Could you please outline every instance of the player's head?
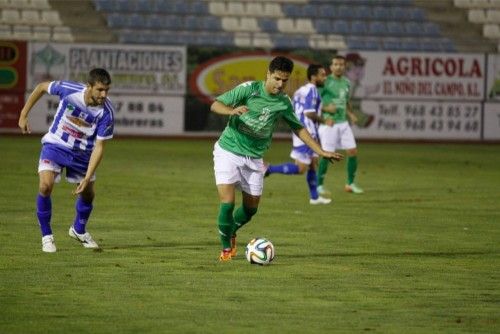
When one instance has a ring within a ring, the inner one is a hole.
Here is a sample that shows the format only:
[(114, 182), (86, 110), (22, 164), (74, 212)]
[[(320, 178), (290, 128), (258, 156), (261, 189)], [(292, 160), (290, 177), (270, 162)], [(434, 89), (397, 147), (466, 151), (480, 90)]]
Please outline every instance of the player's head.
[(337, 77), (341, 77), (344, 73), (345, 71), (346, 61), (345, 57), (340, 55), (337, 55), (333, 57), (331, 62), (330, 69), (333, 75)]
[(326, 79), (326, 71), (324, 67), (322, 65), (318, 64), (310, 64), (307, 69), (307, 75), (308, 81), (319, 87), (323, 86)]
[(270, 62), (269, 67), (267, 73), (265, 85), (266, 91), (271, 94), (277, 94), (283, 91), (290, 76), (293, 70), (294, 63), (288, 58), (281, 56), (277, 56)]
[(103, 84), (108, 86), (111, 85), (111, 77), (109, 73), (104, 69), (100, 68), (94, 68), (89, 72), (88, 77), (87, 83), (91, 85), (94, 85), (99, 82)]
[(101, 68), (95, 68), (90, 71), (88, 75), (87, 85), (87, 89), (85, 95), (85, 99), (87, 104), (96, 106), (97, 105), (102, 105), (106, 99), (111, 83), (111, 77), (109, 73), (105, 70)]

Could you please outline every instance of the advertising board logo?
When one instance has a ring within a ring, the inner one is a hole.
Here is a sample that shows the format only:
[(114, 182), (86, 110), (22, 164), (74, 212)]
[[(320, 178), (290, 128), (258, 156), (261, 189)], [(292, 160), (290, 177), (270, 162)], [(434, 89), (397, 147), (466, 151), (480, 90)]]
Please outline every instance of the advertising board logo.
[(31, 71), (36, 82), (43, 81), (51, 81), (59, 77), (65, 77), (65, 73), (61, 73), (61, 71), (64, 72), (66, 59), (65, 55), (57, 50), (50, 44), (46, 44), (42, 49), (32, 51), (31, 62)]
[(14, 65), (19, 58), (19, 51), (18, 47), (14, 44), (9, 42), (0, 42), (0, 89), (8, 89), (13, 87), (17, 84), (19, 76), (17, 70), (10, 65)]
[[(267, 70), (270, 62), (277, 54), (272, 54), (261, 52), (253, 53), (240, 53), (230, 54), (214, 58), (206, 62), (199, 65), (190, 76), (189, 81), (190, 89), (204, 102), (210, 104), (219, 95), (229, 90), (246, 81), (265, 80)], [(307, 68), (310, 62), (292, 55), (284, 55), (294, 61), (294, 67), (293, 72), (289, 79), (285, 91), (290, 97), (301, 86), (307, 82)]]

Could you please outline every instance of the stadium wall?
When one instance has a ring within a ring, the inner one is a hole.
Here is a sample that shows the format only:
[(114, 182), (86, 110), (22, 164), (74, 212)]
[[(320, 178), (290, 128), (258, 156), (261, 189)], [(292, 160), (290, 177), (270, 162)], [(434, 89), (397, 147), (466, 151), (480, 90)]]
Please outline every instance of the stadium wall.
[[(25, 100), (38, 82), (46, 80), (66, 80), (85, 81), (86, 73), (93, 67), (105, 67), (113, 75), (113, 84), (110, 96), (116, 108), (116, 134), (130, 136), (203, 136), (220, 133), (227, 119), (209, 113), (209, 106), (214, 97), (244, 81), (264, 79), (269, 60), (278, 53), (242, 49), (169, 46), (20, 42), (0, 41), (0, 133), (16, 133), (18, 114)], [(368, 52), (344, 52), (347, 59), (347, 74), (353, 84), (353, 105), (359, 121), (353, 128), (357, 138), (384, 140), (500, 141), (500, 54)], [(306, 67), (313, 62), (328, 65), (334, 52), (311, 50), (297, 50), (285, 53), (294, 60), (295, 68), (287, 89), (289, 96), (306, 81)], [(44, 133), (54, 117), (58, 99), (47, 95), (35, 107), (30, 116), (32, 130), (36, 133)], [(284, 134), (289, 132), (284, 124), (279, 124), (279, 130)]]

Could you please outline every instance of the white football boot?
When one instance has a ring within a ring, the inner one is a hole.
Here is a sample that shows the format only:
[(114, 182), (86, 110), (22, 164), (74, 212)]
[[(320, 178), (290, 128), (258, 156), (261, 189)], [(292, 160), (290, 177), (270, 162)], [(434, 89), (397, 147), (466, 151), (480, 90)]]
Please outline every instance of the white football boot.
[(43, 237), (42, 238), (42, 251), (44, 252), (51, 253), (55, 253), (57, 249), (55, 244), (53, 235), (47, 235)]
[(87, 232), (83, 234), (79, 234), (75, 231), (73, 226), (71, 226), (69, 230), (69, 236), (80, 242), (85, 248), (97, 249), (99, 248), (98, 244), (94, 241), (91, 235)]
[(316, 199), (310, 199), (309, 203), (312, 205), (327, 204), (331, 203), (332, 200), (329, 198), (325, 198), (320, 196)]

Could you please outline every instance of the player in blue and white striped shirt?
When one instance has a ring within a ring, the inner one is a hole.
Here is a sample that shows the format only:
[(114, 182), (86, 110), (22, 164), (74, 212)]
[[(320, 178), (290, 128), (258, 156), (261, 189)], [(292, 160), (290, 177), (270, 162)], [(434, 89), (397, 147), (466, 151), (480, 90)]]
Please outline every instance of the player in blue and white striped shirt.
[[(318, 124), (324, 122), (320, 112), (321, 100), (317, 87), (321, 87), (324, 83), (326, 79), (326, 72), (325, 68), (317, 64), (310, 64), (307, 70), (308, 83), (300, 88), (294, 93), (293, 102), (296, 115), (314, 139), (319, 141), (318, 130)], [(293, 135), (293, 148), (290, 155), (295, 161), (295, 163), (286, 163), (278, 165), (268, 165), (265, 176), (275, 173), (285, 174), (290, 175), (303, 174), (307, 171), (306, 177), (310, 193), (310, 204), (327, 204), (331, 202), (331, 199), (319, 196), (317, 189), (316, 170), (318, 162), (318, 156), (306, 145), (297, 136)]]
[(47, 252), (55, 252), (56, 248), (50, 222), (52, 213), (51, 196), (54, 183), (59, 182), (62, 171), (66, 167), (66, 179), (72, 183), (79, 183), (73, 194), (79, 195), (76, 201), (76, 217), (74, 223), (69, 230), (69, 235), (80, 242), (86, 248), (98, 248), (97, 244), (86, 230), (86, 224), (93, 208), (95, 172), (103, 156), (105, 141), (113, 137), (114, 118), (113, 120), (114, 109), (110, 101), (107, 97), (111, 82), (111, 77), (105, 69), (94, 69), (89, 72), (87, 84), (65, 81), (43, 82), (37, 85), (35, 89), (26, 102), (21, 112), (18, 124), (24, 134), (30, 132), (28, 121), (28, 115), (35, 103), (46, 93), (59, 96), (60, 100), (54, 119), (48, 131), (43, 137), (38, 169), (39, 177), (39, 193), (37, 197), (37, 214), (42, 234), (42, 251)]

